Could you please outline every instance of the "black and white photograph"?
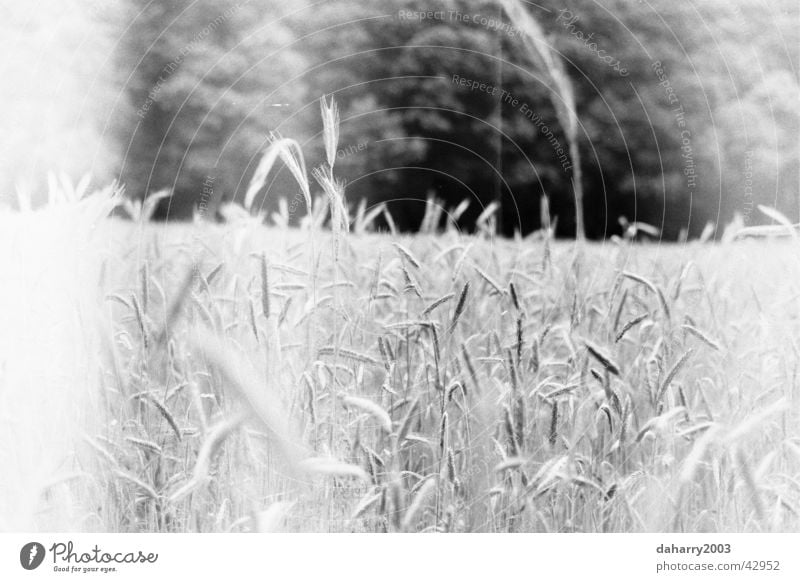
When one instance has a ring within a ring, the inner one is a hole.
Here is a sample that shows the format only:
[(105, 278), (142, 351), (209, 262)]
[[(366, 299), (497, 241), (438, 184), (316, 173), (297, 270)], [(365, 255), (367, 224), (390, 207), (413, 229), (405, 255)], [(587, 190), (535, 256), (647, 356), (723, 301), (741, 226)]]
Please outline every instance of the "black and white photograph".
[[(158, 578), (157, 546), (205, 538), (179, 534), (227, 534), (218, 551), (231, 556), (245, 532), (289, 544), (307, 534), (492, 534), (480, 538), (486, 563), (499, 559), (504, 540), (569, 539), (568, 534), (630, 534), (615, 543), (647, 539), (646, 571), (621, 579), (692, 578), (691, 563), (708, 562), (738, 579), (789, 579), (791, 553), (739, 552), (727, 534), (759, 534), (746, 540), (800, 533), (800, 6), (789, 0), (0, 0), (0, 531), (13, 536), (1, 559), (13, 580), (80, 572), (105, 579)], [(452, 548), (444, 536), (394, 536), (403, 543)], [(360, 537), (324, 536), (303, 550), (311, 562), (317, 546)], [(394, 559), (391, 569), (413, 575), (413, 562)], [(395, 542), (380, 536), (374, 547), (389, 549)], [(579, 536), (588, 545), (609, 536)]]

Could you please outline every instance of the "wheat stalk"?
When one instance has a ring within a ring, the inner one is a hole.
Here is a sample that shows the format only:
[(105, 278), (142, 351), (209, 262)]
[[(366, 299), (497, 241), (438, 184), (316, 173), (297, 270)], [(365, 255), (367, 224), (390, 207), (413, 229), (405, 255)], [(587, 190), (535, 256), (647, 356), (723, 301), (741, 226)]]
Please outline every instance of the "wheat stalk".
[(521, 0), (500, 0), (501, 5), (516, 28), (522, 32), (522, 39), (531, 57), (539, 70), (545, 74), (549, 82), (550, 98), (568, 142), (573, 172), (571, 178), (575, 200), (576, 236), (581, 241), (585, 236), (580, 150), (578, 146), (578, 120), (573, 88), (560, 57), (550, 43), (541, 26), (525, 7)]

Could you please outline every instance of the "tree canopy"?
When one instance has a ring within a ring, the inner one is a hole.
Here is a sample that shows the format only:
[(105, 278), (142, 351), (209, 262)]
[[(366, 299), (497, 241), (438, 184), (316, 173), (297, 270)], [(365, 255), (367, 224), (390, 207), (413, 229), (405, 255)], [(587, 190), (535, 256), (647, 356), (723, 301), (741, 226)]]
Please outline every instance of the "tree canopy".
[[(575, 217), (565, 136), (551, 101), (547, 81), (497, 2), (456, 0), (423, 3), (407, 0), (296, 2), (193, 1), (161, 2), (125, 0), (124, 29), (115, 54), (123, 74), (127, 109), (117, 115), (117, 137), (125, 154), (121, 173), (131, 195), (141, 197), (161, 188), (174, 188), (169, 217), (186, 216), (204, 200), (203, 183), (213, 182), (211, 208), (221, 199), (240, 199), (270, 131), (301, 139), (312, 166), (323, 160), (318, 98), (332, 94), (340, 104), (342, 123), (337, 169), (347, 181), (349, 201), (387, 202), (400, 227), (414, 230), (421, 222), (425, 199), (432, 196), (451, 207), (467, 197), (473, 204), (462, 220), (466, 228), (488, 202), (501, 201), (503, 230), (527, 232), (539, 226), (539, 199), (546, 194), (563, 234), (572, 234)], [(799, 10), (795, 2), (780, 0), (765, 5), (738, 0), (680, 4), (665, 0), (639, 3), (616, 0), (559, 3), (543, 0), (526, 6), (543, 28), (574, 89), (579, 128), (588, 235), (600, 238), (619, 231), (619, 216), (652, 224), (674, 239), (682, 230), (697, 235), (709, 220), (720, 225), (738, 213), (752, 223), (761, 221), (756, 204), (774, 206), (794, 220), (798, 220), (798, 48), (792, 40)], [(279, 171), (262, 196), (266, 205), (295, 194), (296, 186)]]

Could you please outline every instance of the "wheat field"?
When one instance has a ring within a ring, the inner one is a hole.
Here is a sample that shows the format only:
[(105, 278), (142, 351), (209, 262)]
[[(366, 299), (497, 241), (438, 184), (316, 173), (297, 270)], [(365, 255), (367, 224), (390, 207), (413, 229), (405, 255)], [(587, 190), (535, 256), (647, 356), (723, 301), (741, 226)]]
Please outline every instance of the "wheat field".
[[(3, 429), (0, 458), (7, 469), (0, 481), (3, 498), (26, 501), (0, 505), (3, 529), (132, 532), (664, 532), (796, 531), (800, 525), (800, 445), (797, 385), (800, 300), (796, 241), (726, 241), (714, 244), (642, 244), (629, 239), (577, 244), (555, 241), (546, 227), (526, 239), (495, 239), (488, 228), (469, 235), (452, 227), (411, 236), (372, 232), (373, 213), (360, 213), (341, 228), (321, 229), (324, 206), (301, 228), (290, 228), (277, 215), (269, 228), (243, 211), (226, 224), (158, 224), (102, 218), (119, 200), (108, 191), (59, 206), (92, 219), (83, 224), (48, 221), (34, 211), (17, 231), (4, 229), (4, 272), (19, 269), (33, 223), (50, 235), (36, 242), (52, 261), (4, 286), (2, 320), (5, 341), (0, 377)], [(23, 218), (3, 215), (10, 225)]]

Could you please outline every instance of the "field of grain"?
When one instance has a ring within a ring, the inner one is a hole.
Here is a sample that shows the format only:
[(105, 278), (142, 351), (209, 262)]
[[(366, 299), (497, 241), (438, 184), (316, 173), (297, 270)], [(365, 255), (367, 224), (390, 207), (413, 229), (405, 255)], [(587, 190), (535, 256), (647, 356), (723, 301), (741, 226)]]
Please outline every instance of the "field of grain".
[[(347, 233), (263, 225), (243, 218), (230, 224), (160, 225), (107, 219), (88, 231), (75, 266), (52, 258), (64, 272), (47, 269), (26, 288), (5, 287), (2, 324), (26, 331), (4, 343), (0, 382), (3, 424), (0, 458), (9, 470), (0, 480), (5, 499), (25, 499), (30, 521), (11, 520), (18, 503), (0, 505), (4, 528), (123, 532), (298, 531), (323, 532), (661, 532), (797, 531), (800, 524), (800, 431), (798, 421), (799, 258), (793, 242), (742, 241), (713, 244), (658, 245), (622, 240), (580, 245), (553, 240), (544, 231), (522, 240), (504, 240), (455, 230), (412, 236), (372, 233), (362, 222)], [(49, 293), (65, 305), (36, 307), (39, 318), (15, 323), (9, 304), (48, 296), (40, 283), (58, 276), (74, 285), (54, 284)], [(24, 256), (13, 244), (5, 246), (5, 261)]]

